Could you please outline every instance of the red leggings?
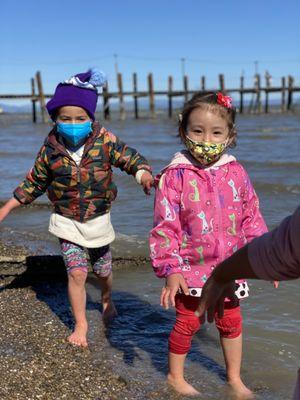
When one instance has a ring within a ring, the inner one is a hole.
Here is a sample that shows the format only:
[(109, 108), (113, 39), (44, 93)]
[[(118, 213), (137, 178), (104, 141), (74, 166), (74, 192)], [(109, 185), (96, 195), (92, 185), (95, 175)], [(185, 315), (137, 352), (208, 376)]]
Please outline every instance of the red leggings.
[[(199, 298), (195, 297), (178, 294), (175, 299), (176, 305), (176, 322), (170, 335), (169, 340), (169, 351), (176, 354), (186, 354), (189, 350), (191, 346), (191, 341), (193, 336), (200, 328), (203, 322), (194, 314), (199, 304)], [(219, 331), (221, 337), (228, 338), (236, 338), (242, 333), (242, 317), (240, 307), (232, 304), (226, 301), (223, 318), (219, 318), (215, 313), (215, 320), (216, 326)]]

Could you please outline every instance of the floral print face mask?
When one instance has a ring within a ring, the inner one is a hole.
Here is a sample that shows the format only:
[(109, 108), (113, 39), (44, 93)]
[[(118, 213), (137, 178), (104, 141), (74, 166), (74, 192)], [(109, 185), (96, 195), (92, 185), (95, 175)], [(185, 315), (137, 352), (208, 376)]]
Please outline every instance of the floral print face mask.
[(194, 158), (198, 161), (203, 165), (209, 165), (215, 162), (220, 158), (222, 154), (226, 149), (228, 145), (228, 139), (224, 142), (220, 143), (216, 143), (200, 141), (195, 141), (190, 138), (186, 136), (185, 144), (187, 148)]

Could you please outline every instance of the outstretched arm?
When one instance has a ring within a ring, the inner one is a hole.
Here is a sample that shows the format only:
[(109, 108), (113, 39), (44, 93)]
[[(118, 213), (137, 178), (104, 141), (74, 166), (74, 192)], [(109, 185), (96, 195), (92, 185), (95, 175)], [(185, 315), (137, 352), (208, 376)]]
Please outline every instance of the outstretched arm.
[(182, 273), (182, 259), (180, 255), (180, 248), (182, 241), (182, 231), (180, 217), (180, 196), (182, 184), (178, 178), (176, 171), (168, 171), (161, 176), (156, 190), (154, 210), (154, 226), (150, 233), (150, 255), (154, 271), (158, 277), (166, 279), (166, 285), (162, 290), (160, 302), (162, 306), (167, 309), (170, 301), (173, 306), (175, 305), (175, 295), (180, 287), (185, 294), (188, 294), (188, 288)]
[(0, 222), (2, 222), (13, 209), (18, 207), (21, 206), (21, 203), (13, 197), (4, 204), (0, 209)]
[(119, 168), (123, 171), (125, 171), (129, 174), (135, 175), (139, 170), (146, 170), (151, 172), (151, 168), (147, 160), (135, 149), (130, 147), (111, 132), (106, 132), (106, 136), (105, 140), (109, 141), (110, 149), (110, 161), (114, 166)]
[(40, 150), (36, 158), (34, 165), (28, 173), (24, 181), (15, 189), (14, 194), (15, 199), (22, 204), (28, 204), (34, 201), (38, 197), (42, 195), (46, 191), (52, 180), (51, 171), (48, 164), (48, 160), (46, 152), (46, 148), (44, 144)]

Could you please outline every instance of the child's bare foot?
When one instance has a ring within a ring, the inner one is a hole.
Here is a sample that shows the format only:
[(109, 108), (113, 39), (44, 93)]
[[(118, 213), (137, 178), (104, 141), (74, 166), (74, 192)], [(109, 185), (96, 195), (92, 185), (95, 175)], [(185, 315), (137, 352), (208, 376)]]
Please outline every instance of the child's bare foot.
[(87, 323), (83, 323), (81, 324), (76, 324), (73, 332), (67, 339), (68, 342), (74, 345), (82, 347), (86, 347), (88, 346), (87, 339), (87, 335), (88, 327)]
[(102, 305), (103, 309), (102, 316), (103, 322), (105, 326), (108, 326), (117, 315), (117, 311), (112, 300), (110, 299), (108, 300), (102, 300)]
[(234, 397), (234, 399), (239, 400), (250, 400), (255, 398), (253, 392), (245, 386), (241, 379), (240, 378), (232, 380), (228, 380), (228, 384)]
[(196, 396), (200, 394), (194, 387), (187, 382), (186, 382), (184, 378), (173, 377), (171, 374), (168, 374), (167, 380), (168, 382), (172, 387), (175, 391), (183, 395), (190, 396)]

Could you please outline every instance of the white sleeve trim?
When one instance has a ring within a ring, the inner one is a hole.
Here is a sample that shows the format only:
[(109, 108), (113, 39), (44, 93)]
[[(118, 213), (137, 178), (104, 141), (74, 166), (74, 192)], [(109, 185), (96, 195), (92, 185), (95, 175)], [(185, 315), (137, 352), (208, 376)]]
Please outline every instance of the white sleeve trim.
[(135, 175), (135, 180), (136, 178), (137, 183), (141, 185), (141, 181), (142, 175), (147, 171), (143, 169), (139, 170), (138, 170)]

